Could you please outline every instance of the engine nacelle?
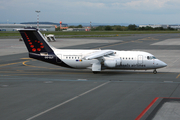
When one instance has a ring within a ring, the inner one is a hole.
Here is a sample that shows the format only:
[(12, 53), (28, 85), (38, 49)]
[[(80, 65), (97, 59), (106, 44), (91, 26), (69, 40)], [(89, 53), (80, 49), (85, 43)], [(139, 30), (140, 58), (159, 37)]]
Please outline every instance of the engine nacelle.
[(104, 62), (104, 66), (111, 68), (113, 68), (117, 66), (117, 61), (114, 59), (108, 59), (110, 60), (105, 60)]

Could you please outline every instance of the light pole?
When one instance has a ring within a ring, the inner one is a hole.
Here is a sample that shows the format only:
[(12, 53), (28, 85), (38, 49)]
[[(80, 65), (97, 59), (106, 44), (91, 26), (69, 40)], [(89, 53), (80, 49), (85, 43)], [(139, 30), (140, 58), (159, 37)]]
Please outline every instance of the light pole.
[(39, 15), (40, 11), (36, 10), (35, 12), (37, 13), (37, 29), (39, 29)]
[(92, 22), (90, 20), (90, 31), (91, 29), (91, 24)]

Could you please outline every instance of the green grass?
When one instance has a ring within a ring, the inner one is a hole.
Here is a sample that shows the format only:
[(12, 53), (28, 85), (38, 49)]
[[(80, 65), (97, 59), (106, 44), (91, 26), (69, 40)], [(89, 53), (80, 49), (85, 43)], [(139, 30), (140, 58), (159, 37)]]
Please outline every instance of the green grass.
[(166, 33), (180, 33), (180, 31), (95, 31), (83, 32), (85, 31), (81, 32), (83, 31), (79, 32), (70, 32), (72, 31), (66, 32), (61, 32), (55, 31), (57, 32), (42, 32), (44, 35), (44, 33), (47, 34), (62, 35), (103, 35), (118, 34), (151, 34)]
[[(170, 33), (180, 33), (180, 31), (91, 31), (87, 32), (83, 31), (75, 32), (71, 31), (65, 32), (59, 31), (56, 31), (52, 32), (42, 32), (42, 34), (53, 34), (57, 37), (63, 38), (62, 37), (74, 38), (89, 37), (116, 37), (116, 35), (123, 36), (122, 34), (152, 34), (167, 33), (165, 34)], [(15, 31), (17, 32), (8, 32), (0, 31), (0, 38), (11, 38), (16, 37), (14, 38), (20, 37), (20, 36), (19, 32)], [(68, 36), (69, 35), (71, 36)]]
[(0, 31), (0, 37), (4, 37), (13, 36), (20, 36), (19, 32), (7, 32), (9, 31), (6, 32), (2, 31), (4, 32)]

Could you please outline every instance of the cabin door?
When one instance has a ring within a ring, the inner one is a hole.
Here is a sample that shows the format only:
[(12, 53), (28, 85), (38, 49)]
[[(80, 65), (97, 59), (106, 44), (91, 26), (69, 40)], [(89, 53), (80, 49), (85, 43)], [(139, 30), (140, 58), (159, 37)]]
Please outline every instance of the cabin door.
[(138, 55), (138, 64), (141, 64), (139, 65), (143, 64), (143, 56), (142, 55)]

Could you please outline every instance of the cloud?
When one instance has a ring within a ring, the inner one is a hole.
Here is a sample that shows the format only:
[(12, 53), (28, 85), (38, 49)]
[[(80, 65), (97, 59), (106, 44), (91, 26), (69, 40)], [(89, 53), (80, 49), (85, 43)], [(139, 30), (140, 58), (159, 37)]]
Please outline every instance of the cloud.
[(121, 2), (112, 3), (112, 6), (116, 7), (114, 8), (124, 9), (139, 10), (149, 10), (160, 9), (166, 7), (166, 3), (170, 1), (171, 0), (136, 0), (132, 1), (129, 1), (121, 3)]
[(39, 10), (41, 11), (40, 16), (40, 20), (47, 21), (52, 21), (56, 22), (61, 20), (69, 22), (84, 22), (92, 20), (95, 21), (111, 22), (116, 21), (116, 22), (120, 21), (125, 22), (132, 20), (130, 21), (139, 21), (143, 18), (144, 21), (148, 21), (146, 19), (150, 20), (155, 21), (153, 18), (158, 16), (160, 21), (162, 17), (163, 19), (167, 17), (171, 18), (172, 15), (177, 16), (179, 16), (180, 4), (180, 0), (50, 0), (7, 0), (0, 0), (0, 7), (1, 21), (5, 21), (8, 19), (12, 21), (36, 21), (36, 15), (35, 10)]
[(100, 8), (98, 9), (103, 8), (105, 7), (105, 4), (103, 3), (99, 3), (85, 2), (78, 2), (77, 5), (82, 6), (84, 6), (94, 8)]

